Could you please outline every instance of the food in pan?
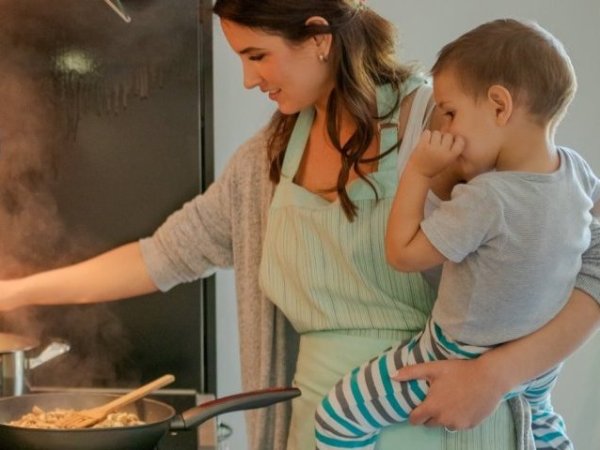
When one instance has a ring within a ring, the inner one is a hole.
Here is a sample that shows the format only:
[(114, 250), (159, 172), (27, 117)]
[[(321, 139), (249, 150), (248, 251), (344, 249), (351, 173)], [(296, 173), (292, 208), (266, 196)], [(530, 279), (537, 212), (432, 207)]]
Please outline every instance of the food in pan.
[[(8, 425), (27, 428), (48, 429), (62, 429), (59, 425), (60, 421), (71, 414), (75, 414), (77, 411), (70, 409), (55, 409), (47, 412), (35, 405), (31, 412), (24, 415), (17, 420), (9, 422)], [(132, 426), (145, 424), (136, 414), (124, 412), (116, 412), (110, 414), (102, 421), (91, 428), (108, 428)]]

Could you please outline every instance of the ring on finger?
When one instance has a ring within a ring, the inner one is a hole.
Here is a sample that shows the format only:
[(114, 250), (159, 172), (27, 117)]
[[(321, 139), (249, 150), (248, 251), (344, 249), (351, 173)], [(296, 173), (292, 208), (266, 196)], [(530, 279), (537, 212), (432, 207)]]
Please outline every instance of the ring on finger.
[(444, 427), (445, 431), (449, 433), (456, 433), (457, 431), (457, 430), (446, 427)]

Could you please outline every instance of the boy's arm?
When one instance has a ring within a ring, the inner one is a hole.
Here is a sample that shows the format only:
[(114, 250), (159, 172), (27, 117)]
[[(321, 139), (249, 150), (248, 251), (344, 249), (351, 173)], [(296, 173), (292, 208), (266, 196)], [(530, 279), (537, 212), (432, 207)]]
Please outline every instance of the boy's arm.
[(397, 270), (409, 272), (424, 270), (442, 263), (446, 259), (431, 243), (420, 228), (420, 224), (423, 219), (425, 202), (430, 186), (430, 177), (420, 174), (409, 161), (401, 177), (389, 217), (385, 240), (387, 262)]
[(463, 150), (464, 144), (462, 138), (438, 132), (425, 130), (401, 177), (388, 220), (385, 242), (387, 262), (397, 270), (410, 272), (425, 270), (443, 262), (447, 259), (434, 247), (420, 228), (424, 215), (424, 207), (428, 191), (431, 187), (432, 179), (458, 157)]

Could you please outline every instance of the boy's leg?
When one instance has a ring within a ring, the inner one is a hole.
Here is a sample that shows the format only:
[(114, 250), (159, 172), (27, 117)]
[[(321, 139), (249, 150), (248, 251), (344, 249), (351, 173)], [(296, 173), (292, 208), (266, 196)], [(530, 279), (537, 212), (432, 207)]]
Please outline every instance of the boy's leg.
[(317, 409), (316, 416), (316, 432), (317, 448), (321, 450), (350, 448), (365, 450), (374, 449), (379, 432), (385, 426), (402, 422), (408, 419), (410, 411), (425, 398), (427, 386), (424, 381), (416, 381), (408, 383), (397, 383), (390, 378), (397, 369), (407, 363), (416, 363), (413, 351), (420, 343), (416, 338), (406, 344), (391, 348), (382, 355), (355, 369), (339, 381)]
[(555, 385), (560, 369), (560, 365), (529, 383), (523, 392), (523, 395), (530, 405), (532, 413), (532, 429), (537, 450), (574, 450), (573, 444), (567, 436), (564, 422), (561, 416), (555, 412), (551, 404), (550, 399), (551, 390)]
[(321, 450), (348, 448), (367, 450), (373, 449), (381, 428), (406, 421), (411, 411), (424, 400), (428, 390), (426, 380), (415, 380), (404, 383), (395, 382), (389, 377), (402, 366), (443, 359), (476, 357), (487, 349), (477, 347), (463, 346), (448, 339), (437, 326), (430, 321), (423, 332), (405, 344), (395, 347), (351, 372), (339, 381), (317, 409), (316, 418), (316, 432), (317, 448)]

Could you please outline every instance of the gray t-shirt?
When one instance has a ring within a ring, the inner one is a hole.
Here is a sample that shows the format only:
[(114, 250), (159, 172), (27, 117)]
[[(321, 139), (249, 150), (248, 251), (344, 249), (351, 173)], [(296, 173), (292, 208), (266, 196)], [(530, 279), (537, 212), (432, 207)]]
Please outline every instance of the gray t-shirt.
[(581, 255), (588, 247), (590, 240), (589, 226), (592, 218), (590, 211), (600, 194), (600, 183), (586, 162), (574, 150), (559, 148), (561, 162), (558, 170), (550, 174), (503, 171), (486, 173), (454, 188), (450, 201), (444, 202), (420, 224), (429, 241), (449, 260), (444, 265), (438, 296), (432, 314), (433, 320), (454, 340), (473, 345), (489, 346), (512, 340), (535, 331), (556, 315), (566, 303), (581, 265)]

